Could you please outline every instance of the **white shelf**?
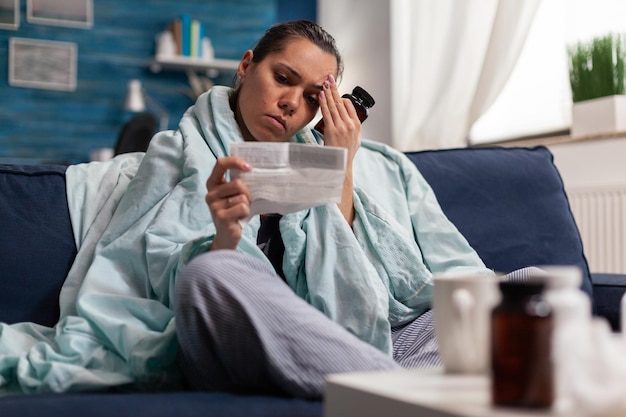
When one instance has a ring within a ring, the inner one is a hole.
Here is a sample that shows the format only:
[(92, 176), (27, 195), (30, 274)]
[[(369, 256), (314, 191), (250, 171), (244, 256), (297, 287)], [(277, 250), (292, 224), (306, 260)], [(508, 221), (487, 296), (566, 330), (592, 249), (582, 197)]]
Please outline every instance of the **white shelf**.
[(156, 56), (152, 61), (150, 65), (151, 72), (159, 72), (164, 69), (177, 70), (216, 71), (236, 71), (239, 64), (239, 60), (219, 59), (213, 59), (209, 60), (205, 59), (181, 56), (167, 56), (169, 57)]

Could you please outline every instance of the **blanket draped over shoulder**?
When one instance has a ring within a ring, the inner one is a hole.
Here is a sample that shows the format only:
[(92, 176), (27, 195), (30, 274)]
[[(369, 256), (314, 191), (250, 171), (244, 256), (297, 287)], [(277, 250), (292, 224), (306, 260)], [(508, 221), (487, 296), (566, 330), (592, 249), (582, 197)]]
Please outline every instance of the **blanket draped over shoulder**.
[[(121, 155), (111, 161), (72, 165), (66, 173), (68, 200), (78, 253), (60, 294), (61, 317), (53, 329), (32, 323), (0, 324), (0, 390), (34, 392), (102, 389), (113, 386), (126, 386), (130, 389), (151, 389), (175, 386), (178, 382), (175, 363), (177, 349), (173, 308), (175, 282), (182, 268), (195, 255), (209, 249), (215, 230), (205, 199), (206, 183), (217, 158), (228, 155), (229, 144), (243, 140), (229, 105), (230, 88), (216, 86), (197, 100), (181, 119), (178, 130), (157, 133), (146, 153)], [(457, 269), (486, 271), (481, 260), (442, 212), (432, 191), (413, 164), (403, 154), (383, 145), (364, 140), (354, 162), (355, 189), (354, 194), (355, 220), (352, 228), (346, 223), (338, 207), (332, 204), (284, 215), (279, 226), (286, 247), (283, 266), (286, 279), (294, 292), (358, 337), (390, 354), (391, 350), (390, 328), (410, 321), (430, 308), (432, 273)], [(269, 263), (255, 243), (260, 221), (257, 216), (248, 223), (238, 249)], [(292, 140), (317, 145), (307, 128), (296, 135)]]

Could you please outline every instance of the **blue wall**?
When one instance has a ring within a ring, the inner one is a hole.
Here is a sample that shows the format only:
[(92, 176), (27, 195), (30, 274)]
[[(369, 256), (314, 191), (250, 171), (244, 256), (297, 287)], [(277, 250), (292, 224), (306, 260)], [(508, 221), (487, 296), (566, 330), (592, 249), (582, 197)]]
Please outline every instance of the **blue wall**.
[[(183, 92), (189, 85), (184, 73), (174, 71), (150, 72), (148, 64), (154, 53), (154, 37), (172, 19), (185, 12), (204, 23), (218, 58), (239, 59), (245, 50), (251, 48), (267, 27), (277, 21), (301, 17), (315, 19), (315, 0), (289, 2), (271, 0), (94, 0), (94, 25), (90, 30), (30, 24), (26, 21), (25, 0), (22, 0), (20, 28), (16, 31), (0, 30), (0, 162), (13, 161), (17, 158), (72, 163), (87, 161), (90, 150), (114, 146), (121, 126), (131, 115), (123, 110), (127, 81), (134, 78), (141, 79), (146, 90), (170, 112), (170, 128), (175, 128), (180, 117), (192, 102)], [(15, 37), (75, 42), (78, 46), (78, 78), (76, 91), (68, 92), (12, 87), (8, 86), (8, 38)], [(215, 82), (229, 84), (233, 73), (219, 75)]]
[(299, 19), (308, 19), (313, 21), (317, 21), (317, 0), (277, 0), (277, 20), (281, 22)]

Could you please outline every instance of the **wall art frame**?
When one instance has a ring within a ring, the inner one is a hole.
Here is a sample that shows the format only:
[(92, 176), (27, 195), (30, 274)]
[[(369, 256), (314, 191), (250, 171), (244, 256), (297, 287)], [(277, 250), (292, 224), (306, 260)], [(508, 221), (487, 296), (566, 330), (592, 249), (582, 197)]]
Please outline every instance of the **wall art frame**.
[(78, 49), (76, 43), (11, 37), (9, 41), (9, 86), (65, 91), (75, 91), (77, 84), (77, 55)]
[(88, 29), (93, 26), (93, 0), (27, 0), (26, 9), (27, 20), (29, 23), (46, 25), (70, 27)]
[(20, 18), (20, 0), (0, 0), (0, 29), (16, 30), (19, 28)]

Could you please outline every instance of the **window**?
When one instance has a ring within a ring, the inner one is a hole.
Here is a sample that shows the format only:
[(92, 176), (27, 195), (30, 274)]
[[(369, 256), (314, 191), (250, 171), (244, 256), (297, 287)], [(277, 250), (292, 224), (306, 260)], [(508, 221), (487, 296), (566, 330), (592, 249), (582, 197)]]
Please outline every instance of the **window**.
[(572, 104), (569, 80), (567, 46), (579, 41), (588, 41), (593, 37), (612, 33), (626, 33), (626, 3), (622, 0), (543, 0), (537, 11), (537, 13), (518, 63), (502, 92), (490, 108), (473, 126), (470, 132), (470, 144), (487, 143), (530, 136), (567, 133), (571, 125), (571, 110)]

